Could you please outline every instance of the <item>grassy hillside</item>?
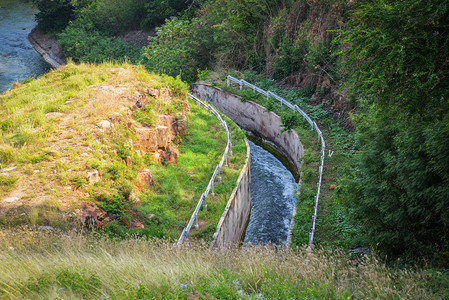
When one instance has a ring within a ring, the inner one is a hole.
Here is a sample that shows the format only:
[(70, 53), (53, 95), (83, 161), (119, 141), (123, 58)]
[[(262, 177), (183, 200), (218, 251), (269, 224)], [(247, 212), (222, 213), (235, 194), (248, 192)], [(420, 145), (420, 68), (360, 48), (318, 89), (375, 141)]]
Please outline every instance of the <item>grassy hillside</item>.
[(231, 249), (223, 253), (210, 248), (205, 244), (197, 244), (176, 248), (166, 241), (138, 239), (114, 241), (96, 236), (60, 235), (32, 232), (5, 232), (0, 233), (0, 297), (5, 299), (26, 298), (73, 299), (355, 299), (435, 299), (447, 297), (448, 282), (443, 281), (439, 275), (421, 271), (391, 271), (374, 257), (364, 257), (354, 260), (337, 251), (316, 251), (306, 259), (306, 251), (278, 250), (269, 246), (259, 246), (243, 249)]
[[(69, 229), (76, 225), (93, 219), (97, 229), (121, 236), (127, 233), (161, 237), (177, 238), (188, 220), (201, 194), (204, 190), (226, 145), (227, 138), (217, 119), (193, 103), (186, 101), (187, 85), (177, 79), (151, 74), (141, 68), (125, 64), (75, 65), (70, 63), (60, 69), (51, 72), (35, 80), (29, 80), (0, 95), (0, 229), (24, 225), (35, 226), (49, 226)], [(232, 132), (234, 156), (230, 158), (229, 168), (223, 168), (223, 184), (216, 184), (216, 195), (208, 198), (208, 211), (200, 213), (200, 228), (197, 234), (210, 238), (226, 204), (246, 157), (244, 134), (229, 121)], [(176, 123), (178, 128), (163, 150), (147, 151), (138, 136), (138, 130), (165, 129), (163, 121), (169, 119)], [(141, 177), (146, 178), (146, 168), (154, 182), (142, 182)], [(137, 100), (148, 102), (144, 108), (136, 107)], [(167, 98), (160, 96), (154, 91), (165, 91)], [(170, 157), (165, 160), (158, 160), (156, 155)]]

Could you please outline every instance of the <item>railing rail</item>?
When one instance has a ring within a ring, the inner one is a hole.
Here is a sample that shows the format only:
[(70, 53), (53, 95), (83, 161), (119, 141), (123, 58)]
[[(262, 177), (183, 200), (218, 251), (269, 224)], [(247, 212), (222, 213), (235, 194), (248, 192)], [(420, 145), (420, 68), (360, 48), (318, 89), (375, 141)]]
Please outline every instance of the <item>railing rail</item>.
[(311, 126), (313, 130), (317, 131), (319, 140), (321, 143), (321, 163), (319, 167), (319, 176), (317, 184), (317, 192), (315, 197), (314, 195), (315, 204), (314, 209), (314, 213), (312, 217), (312, 226), (311, 231), (309, 234), (309, 249), (311, 249), (313, 245), (314, 236), (316, 227), (316, 221), (317, 217), (318, 205), (320, 195), (320, 191), (322, 183), (322, 175), (324, 166), (325, 148), (325, 142), (321, 131), (315, 122), (303, 111), (296, 105), (292, 105), (291, 103), (279, 96), (270, 91), (266, 91), (244, 80), (240, 80), (231, 76), (227, 76), (227, 85), (231, 85), (231, 81), (239, 85), (241, 90), (245, 86), (250, 87), (254, 92), (258, 91), (257, 92), (267, 97), (267, 99), (271, 97), (279, 101), (281, 105), (285, 105), (291, 109), (299, 113)]
[(198, 105), (204, 108), (214, 115), (219, 119), (220, 123), (224, 128), (227, 135), (227, 144), (221, 159), (219, 163), (216, 167), (212, 176), (204, 192), (201, 196), (191, 217), (187, 226), (184, 228), (182, 233), (178, 240), (177, 245), (182, 244), (184, 240), (188, 238), (188, 235), (192, 226), (198, 227), (198, 213), (202, 205), (204, 210), (207, 210), (207, 206), (206, 199), (210, 192), (214, 196), (214, 182), (218, 175), (218, 180), (221, 180), (221, 169), (223, 165), (227, 166), (228, 164), (227, 160), (228, 156), (232, 156), (232, 149), (231, 136), (226, 122), (222, 118), (218, 112), (211, 106), (205, 103), (196, 97), (188, 93), (188, 97), (198, 103)]

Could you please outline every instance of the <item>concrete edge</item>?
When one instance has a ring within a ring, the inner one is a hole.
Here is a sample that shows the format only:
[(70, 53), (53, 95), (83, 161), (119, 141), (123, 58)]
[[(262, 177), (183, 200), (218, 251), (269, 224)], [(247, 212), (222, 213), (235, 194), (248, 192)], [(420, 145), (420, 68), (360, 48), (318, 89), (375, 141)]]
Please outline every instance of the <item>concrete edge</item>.
[(59, 68), (67, 63), (66, 58), (63, 56), (61, 48), (55, 39), (49, 35), (45, 34), (36, 27), (28, 34), (28, 39), (30, 43), (35, 50), (35, 51), (39, 53), (46, 62), (54, 68)]
[[(216, 243), (216, 241), (219, 230), (223, 225), (223, 223), (226, 218), (235, 198), (235, 195), (241, 182), (248, 171), (248, 169), (250, 166), (250, 156), (251, 152), (249, 144), (247, 139), (245, 137), (245, 141), (247, 149), (247, 154), (246, 158), (245, 163), (236, 182), (236, 184), (234, 189), (229, 199), (221, 217), (217, 225), (217, 229), (213, 236), (213, 239), (210, 246), (214, 246)], [(247, 215), (246, 218), (248, 217)]]

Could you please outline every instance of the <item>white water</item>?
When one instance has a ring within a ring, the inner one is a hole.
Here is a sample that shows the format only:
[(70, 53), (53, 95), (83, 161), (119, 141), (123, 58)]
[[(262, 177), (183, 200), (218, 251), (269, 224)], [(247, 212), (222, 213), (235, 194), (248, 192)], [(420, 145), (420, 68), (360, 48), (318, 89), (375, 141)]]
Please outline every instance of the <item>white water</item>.
[(294, 204), (293, 205), (292, 196), (297, 190), (297, 184), (293, 176), (287, 168), (275, 157), (270, 153), (250, 141), (251, 153), (251, 196), (252, 204), (250, 220), (245, 234), (244, 243), (270, 242), (276, 244), (281, 244), (286, 242), (289, 227)]

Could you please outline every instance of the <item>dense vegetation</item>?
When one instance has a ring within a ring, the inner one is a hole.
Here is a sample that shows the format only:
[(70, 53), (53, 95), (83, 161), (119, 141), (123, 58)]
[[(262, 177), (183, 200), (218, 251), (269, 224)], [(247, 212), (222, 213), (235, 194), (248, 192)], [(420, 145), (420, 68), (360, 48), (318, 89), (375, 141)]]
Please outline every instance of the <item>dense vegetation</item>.
[[(180, 76), (187, 81), (196, 81), (200, 70), (228, 68), (254, 71), (290, 87), (299, 87), (303, 96), (313, 96), (309, 103), (322, 104), (336, 117), (342, 107), (337, 100), (343, 97), (346, 107), (353, 109), (352, 118), (356, 139), (351, 147), (334, 147), (350, 154), (339, 165), (338, 196), (330, 199), (331, 204), (322, 219), (344, 220), (346, 229), (340, 232), (351, 240), (345, 246), (371, 246), (393, 261), (399, 259), (447, 268), (449, 264), (449, 151), (448, 51), (447, 27), (449, 23), (449, 1), (399, 0), (322, 1), (288, 0), (278, 1), (230, 0), (178, 1), (116, 1), (112, 0), (84, 1), (59, 0), (50, 2), (38, 1), (41, 9), (38, 19), (42, 28), (56, 32), (66, 52), (77, 60), (99, 61), (105, 58), (126, 59), (144, 64), (149, 70)], [(123, 31), (159, 24), (165, 19), (146, 48), (130, 50), (115, 37)], [(338, 146), (342, 142), (336, 137), (332, 143)], [(57, 23), (48, 22), (57, 14)], [(330, 243), (337, 239), (328, 235)]]
[(354, 158), (354, 168), (349, 171), (340, 198), (348, 207), (352, 207), (355, 215), (364, 225), (363, 240), (392, 257), (401, 257), (413, 260), (419, 257), (440, 266), (449, 266), (449, 118), (449, 95), (447, 87), (449, 83), (449, 42), (446, 35), (449, 22), (449, 7), (446, 1), (358, 1), (346, 31), (342, 32), (342, 42), (350, 46), (341, 53), (345, 59), (346, 82), (359, 96), (359, 106), (365, 112), (358, 115), (358, 153)]

